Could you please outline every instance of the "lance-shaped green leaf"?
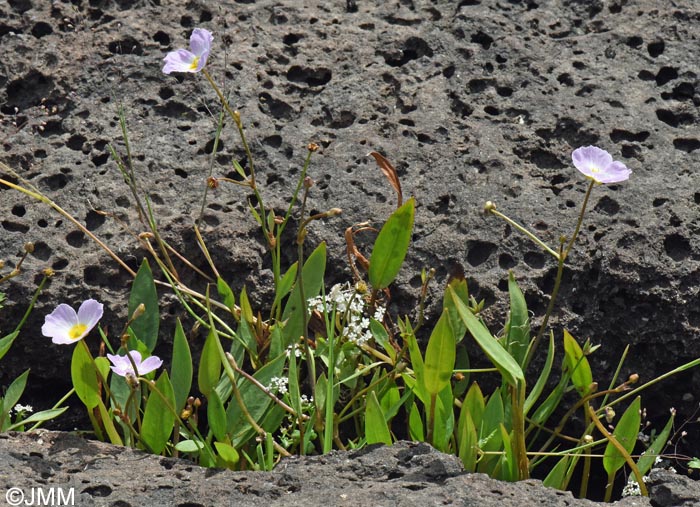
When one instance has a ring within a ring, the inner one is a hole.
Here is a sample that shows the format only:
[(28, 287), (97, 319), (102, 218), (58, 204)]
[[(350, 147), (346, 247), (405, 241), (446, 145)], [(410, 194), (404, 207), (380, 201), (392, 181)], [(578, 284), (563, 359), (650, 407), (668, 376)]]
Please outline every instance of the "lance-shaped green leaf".
[(555, 346), (553, 333), (550, 331), (550, 339), (547, 358), (536, 383), (528, 395), (524, 407), (524, 415), (528, 414), (541, 395), (549, 379), (553, 363), (555, 351)]
[(152, 274), (148, 261), (144, 258), (142, 263), (133, 282), (128, 305), (128, 313), (130, 318), (139, 305), (143, 304), (145, 308), (145, 312), (137, 318), (130, 324), (130, 328), (139, 340), (146, 344), (149, 352), (152, 352), (157, 342), (160, 318), (157, 293)]
[[(617, 423), (612, 436), (629, 455), (633, 450), (635, 446), (640, 428), (641, 418), (640, 410), (641, 406), (641, 398), (638, 396), (627, 409)], [(626, 462), (625, 458), (613, 443), (608, 442), (604, 454), (603, 461), (603, 465), (609, 476), (617, 472)]]
[(8, 352), (14, 341), (19, 334), (19, 330), (15, 330), (15, 331), (4, 337), (0, 341), (0, 360)]
[(593, 380), (590, 365), (581, 348), (573, 336), (566, 330), (564, 330), (564, 346), (565, 354), (564, 363), (571, 376), (571, 381), (581, 396), (585, 396), (590, 389)]
[(448, 291), (458, 313), (463, 322), (480, 347), (499, 371), (506, 382), (514, 387), (519, 388), (525, 383), (524, 375), (519, 365), (514, 359), (499, 343), (491, 334), (488, 330), (461, 300), (458, 294), (449, 286)]
[(235, 296), (232, 290), (228, 284), (221, 277), (217, 277), (217, 291), (219, 295), (222, 299), (224, 304), (229, 310), (232, 313), (234, 313), (235, 307)]
[(431, 334), (428, 344), (425, 357), (423, 381), (425, 390), (431, 395), (435, 395), (442, 391), (449, 384), (455, 364), (456, 352), (455, 336), (450, 321), (448, 310), (443, 310), (442, 314), (435, 326)]
[[(452, 299), (448, 291), (445, 291), (443, 298), (443, 308), (449, 311), (450, 320), (457, 344), (462, 341), (466, 333), (467, 329), (456, 309)], [(448, 287), (451, 287), (465, 305), (469, 304), (469, 294), (466, 281), (462, 276), (453, 278), (448, 282)]]
[[(323, 285), (326, 263), (326, 243), (322, 242), (309, 256), (303, 266), (302, 271), (303, 294), (305, 300), (318, 296)], [(283, 334), (285, 339), (284, 347), (297, 343), (301, 336), (306, 336), (306, 331), (304, 328), (304, 315), (302, 310), (301, 289), (298, 284), (294, 286), (285, 306), (283, 314), (283, 319), (286, 323), (283, 329)]]
[(84, 342), (80, 342), (74, 348), (71, 364), (71, 378), (77, 395), (89, 411), (97, 407), (100, 400), (97, 375), (93, 360)]
[(507, 349), (522, 369), (526, 368), (525, 361), (530, 340), (530, 324), (528, 311), (524, 296), (516, 282), (513, 273), (510, 271), (508, 284), (510, 300), (510, 313), (507, 325)]
[(207, 397), (207, 419), (211, 430), (216, 440), (223, 441), (226, 439), (227, 422), (226, 412), (223, 404), (217, 393), (216, 389), (212, 389)]
[(191, 354), (188, 342), (181, 323), (178, 318), (176, 322), (176, 328), (173, 343), (173, 352), (171, 373), (171, 377), (175, 400), (175, 407), (178, 412), (183, 409), (190, 392), (193, 376), (193, 367)]
[(175, 416), (173, 412), (175, 399), (174, 398), (173, 389), (167, 371), (164, 371), (155, 384), (155, 389), (152, 389), (147, 401), (141, 429), (141, 438), (151, 451), (155, 454), (160, 454), (165, 448), (174, 427)]
[(391, 445), (392, 441), (390, 432), (383, 412), (374, 390), (373, 389), (367, 398), (365, 413), (365, 435), (368, 444), (383, 443), (387, 445)]
[(7, 431), (10, 425), (11, 421), (9, 417), (10, 412), (20, 399), (25, 389), (30, 370), (29, 369), (24, 372), (12, 382), (5, 392), (4, 398), (0, 397), (0, 431)]
[(662, 452), (666, 445), (673, 427), (675, 413), (672, 414), (664, 428), (656, 437), (653, 442), (642, 455), (637, 462), (637, 467), (642, 475), (646, 475), (652, 467), (656, 459)]
[(368, 274), (370, 283), (374, 290), (380, 290), (389, 286), (397, 276), (408, 250), (413, 228), (415, 209), (415, 199), (411, 198), (391, 215), (381, 230), (375, 242), (370, 259), (370, 264)]
[(70, 407), (60, 407), (62, 408), (49, 409), (32, 414), (25, 419), (14, 424), (2, 431), (12, 431), (22, 426), (25, 426), (31, 423), (43, 422), (54, 419), (64, 413)]
[(216, 385), (220, 379), (222, 365), (216, 341), (218, 338), (215, 333), (210, 332), (207, 337), (201, 355), (198, 373), (198, 384), (200, 392), (207, 396)]

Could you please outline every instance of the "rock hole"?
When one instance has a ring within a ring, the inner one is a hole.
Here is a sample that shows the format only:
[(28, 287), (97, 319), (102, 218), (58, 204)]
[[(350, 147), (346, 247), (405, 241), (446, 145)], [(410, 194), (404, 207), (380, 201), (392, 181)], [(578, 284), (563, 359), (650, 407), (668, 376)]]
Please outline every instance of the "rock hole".
[(660, 41), (655, 41), (647, 45), (647, 50), (650, 56), (654, 58), (658, 57), (664, 52), (665, 48), (665, 44), (663, 40), (658, 40)]
[(80, 248), (84, 246), (86, 242), (86, 238), (85, 234), (81, 231), (76, 230), (71, 232), (66, 235), (66, 242), (71, 246), (75, 248)]
[(486, 262), (495, 251), (497, 247), (495, 244), (488, 242), (476, 240), (478, 241), (471, 241), (468, 245), (467, 261), (471, 266), (476, 267)]
[(87, 213), (85, 221), (86, 227), (89, 231), (93, 231), (97, 229), (102, 225), (103, 225), (106, 220), (105, 216), (93, 210), (91, 210)]
[(627, 46), (637, 49), (641, 47), (643, 43), (643, 41), (642, 37), (638, 36), (632, 36), (627, 38), (626, 42), (625, 42)]
[(498, 263), (500, 268), (505, 270), (513, 268), (516, 264), (515, 259), (509, 254), (505, 253), (500, 255), (498, 259)]
[(540, 269), (544, 266), (546, 262), (546, 258), (544, 254), (540, 252), (535, 251), (525, 252), (523, 259), (526, 264), (530, 267), (534, 269)]
[(696, 150), (700, 149), (700, 140), (693, 138), (678, 138), (673, 140), (673, 144), (676, 149), (688, 153), (690, 153)]
[(161, 31), (157, 31), (153, 36), (153, 40), (158, 43), (162, 46), (166, 46), (170, 45), (171, 40), (169, 35), (165, 32)]
[(85, 136), (78, 134), (73, 134), (66, 142), (66, 146), (72, 150), (79, 151), (82, 149), (83, 145), (87, 140)]
[(135, 39), (135, 38), (127, 36), (120, 40), (110, 42), (108, 46), (109, 53), (116, 54), (126, 55), (131, 54), (142, 56), (143, 54), (143, 48), (140, 42)]
[(658, 72), (655, 79), (657, 86), (662, 86), (669, 82), (669, 81), (674, 80), (678, 78), (678, 70), (673, 67), (662, 67)]
[(32, 28), (31, 33), (34, 37), (39, 38), (49, 35), (53, 32), (53, 28), (48, 23), (44, 22), (37, 22)]
[(594, 207), (595, 210), (611, 216), (616, 214), (620, 211), (620, 206), (618, 202), (608, 196), (603, 196)]
[(12, 214), (16, 216), (21, 217), (25, 215), (26, 211), (25, 207), (22, 205), (16, 205), (11, 209)]
[(684, 237), (678, 234), (673, 234), (666, 237), (664, 241), (664, 248), (668, 256), (675, 261), (682, 261), (686, 259), (691, 255), (692, 251), (689, 241)]
[(471, 42), (476, 43), (482, 46), (486, 51), (490, 48), (494, 41), (494, 39), (487, 34), (481, 31), (479, 31), (471, 36)]

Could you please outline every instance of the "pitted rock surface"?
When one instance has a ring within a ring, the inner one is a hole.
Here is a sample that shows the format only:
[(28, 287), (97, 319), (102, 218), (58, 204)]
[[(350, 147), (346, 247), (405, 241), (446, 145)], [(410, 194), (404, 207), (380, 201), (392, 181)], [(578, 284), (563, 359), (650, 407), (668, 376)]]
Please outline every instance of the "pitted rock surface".
[[(536, 480), (517, 483), (498, 482), (482, 474), (464, 474), (459, 459), (438, 452), (426, 444), (400, 442), (391, 447), (375, 446), (353, 452), (334, 452), (323, 456), (285, 459), (271, 472), (235, 472), (200, 468), (183, 460), (154, 456), (130, 449), (86, 440), (70, 433), (42, 432), (30, 434), (0, 434), (0, 489), (20, 488), (28, 495), (32, 488), (62, 488), (68, 495), (69, 488), (74, 488), (75, 505), (134, 507), (148, 505), (156, 507), (308, 507), (319, 506), (340, 507), (361, 505), (389, 507), (418, 507), (452, 505), (491, 507), (545, 506), (550, 507), (594, 507), (598, 503), (575, 499), (570, 493), (542, 487)], [(609, 504), (619, 507), (650, 507), (649, 499), (636, 497)]]
[[(350, 280), (341, 231), (367, 219), (379, 226), (395, 206), (395, 196), (367, 152), (378, 150), (397, 166), (406, 195), (416, 195), (418, 206), (412, 248), (393, 291), (392, 312), (415, 313), (421, 267), (435, 267), (438, 273), (429, 293), (428, 317), (436, 319), (446, 278), (462, 265), (473, 294), (490, 305), (485, 317), (494, 331), (504, 324), (508, 269), (514, 270), (538, 323), (554, 280), (555, 263), (524, 237), (500, 221), (480, 214), (485, 200), (537, 232), (551, 245), (572, 231), (587, 184), (570, 163), (570, 152), (581, 145), (598, 144), (635, 171), (627, 183), (595, 189), (576, 249), (570, 258), (553, 324), (559, 340), (562, 328), (604, 346), (591, 359), (598, 382), (607, 386), (625, 345), (632, 347), (621, 374), (639, 373), (643, 382), (696, 357), (700, 346), (700, 187), (700, 79), (700, 12), (695, 0), (643, 0), (431, 1), (355, 2), (246, 0), (211, 3), (198, 0), (98, 0), (66, 2), (0, 1), (0, 140), (0, 158), (95, 233), (134, 269), (145, 254), (132, 234), (143, 232), (131, 196), (109, 152), (110, 145), (126, 156), (117, 110), (123, 105), (139, 185), (150, 197), (165, 239), (198, 265), (207, 268), (192, 233), (211, 163), (214, 175), (233, 175), (231, 160), (246, 160), (232, 125), (228, 121), (216, 155), (211, 157), (219, 107), (216, 96), (201, 75), (162, 75), (162, 59), (169, 50), (186, 46), (192, 27), (207, 27), (216, 37), (208, 68), (243, 117), (267, 202), (281, 211), (300, 173), (308, 141), (322, 145), (308, 173), (316, 182), (310, 193), (310, 209), (343, 208), (342, 217), (313, 224), (308, 244), (327, 240), (331, 259), (327, 283)], [(39, 335), (44, 316), (60, 301), (74, 305), (91, 296), (107, 304), (104, 322), (114, 340), (124, 325), (130, 277), (86, 236), (45, 205), (0, 184), (0, 255), (9, 270), (18, 260), (24, 241), (36, 244), (22, 275), (0, 287), (10, 298), (0, 317), (2, 336), (15, 326), (45, 266), (57, 272), (1, 368), (1, 386), (31, 366), (26, 402), (47, 409), (69, 389), (69, 348), (55, 347)], [(202, 231), (216, 265), (237, 292), (246, 284), (257, 308), (270, 299), (269, 261), (240, 187), (224, 185), (208, 195)], [(688, 420), (697, 408), (700, 372), (695, 369), (661, 384), (644, 396), (651, 417), (663, 420), (672, 405)], [(163, 342), (173, 333), (174, 317), (185, 314), (171, 295), (163, 296)], [(700, 455), (696, 425), (688, 427), (687, 454)], [(183, 267), (184, 281), (200, 290), (204, 283)]]

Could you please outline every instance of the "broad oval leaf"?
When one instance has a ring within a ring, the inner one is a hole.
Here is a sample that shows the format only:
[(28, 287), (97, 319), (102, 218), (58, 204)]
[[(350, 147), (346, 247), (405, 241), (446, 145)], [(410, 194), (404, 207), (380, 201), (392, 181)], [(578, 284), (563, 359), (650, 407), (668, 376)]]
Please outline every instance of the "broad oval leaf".
[(152, 273), (147, 259), (145, 257), (142, 263), (133, 282), (128, 305), (128, 315), (131, 317), (138, 306), (142, 303), (145, 308), (145, 312), (133, 321), (129, 326), (139, 340), (146, 344), (149, 352), (152, 352), (157, 342), (160, 319), (160, 313), (158, 303), (158, 297)]
[(388, 445), (392, 444), (391, 434), (387, 425), (383, 411), (376, 395), (376, 391), (372, 391), (367, 398), (365, 413), (365, 435), (368, 444), (382, 443)]
[(220, 379), (222, 365), (216, 341), (218, 338), (215, 333), (210, 332), (207, 337), (201, 355), (198, 373), (198, 386), (200, 391), (207, 397), (211, 391), (216, 385)]
[[(630, 454), (634, 449), (640, 429), (641, 417), (640, 411), (641, 405), (641, 398), (638, 396), (627, 409), (617, 423), (613, 432), (613, 436), (626, 452)], [(608, 441), (604, 454), (603, 461), (603, 465), (609, 476), (618, 471), (626, 462), (625, 457), (620, 452), (617, 447)]]
[(174, 400), (173, 389), (167, 371), (164, 371), (156, 382), (155, 387), (159, 393), (152, 389), (147, 401), (143, 418), (140, 436), (143, 442), (155, 454), (161, 454), (165, 448), (174, 427), (175, 417), (173, 413), (174, 405)]
[(380, 290), (389, 286), (395, 279), (402, 265), (408, 250), (413, 228), (415, 209), (415, 199), (411, 198), (391, 215), (382, 228), (375, 242), (370, 259), (370, 264), (368, 274), (370, 283), (374, 290)]
[(592, 372), (588, 361), (579, 345), (573, 336), (566, 330), (564, 330), (564, 342), (565, 358), (564, 363), (567, 369), (570, 374), (572, 383), (583, 398), (588, 392), (593, 382)]
[(100, 400), (97, 376), (93, 359), (84, 342), (80, 342), (74, 348), (71, 364), (71, 378), (77, 395), (89, 411), (96, 408)]

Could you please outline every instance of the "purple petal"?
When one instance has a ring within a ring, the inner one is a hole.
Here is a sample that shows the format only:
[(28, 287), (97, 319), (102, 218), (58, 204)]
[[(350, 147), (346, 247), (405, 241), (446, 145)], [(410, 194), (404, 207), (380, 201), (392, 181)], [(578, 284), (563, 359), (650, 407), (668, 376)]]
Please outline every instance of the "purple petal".
[(115, 374), (125, 377), (129, 372), (133, 372), (133, 368), (127, 356), (123, 356), (107, 354), (107, 358), (114, 364), (110, 367)]
[(195, 70), (192, 71), (194, 72), (199, 72), (203, 69), (206, 64), (209, 55), (209, 51), (208, 50), (202, 54), (197, 62), (197, 66)]
[(164, 59), (165, 63), (162, 71), (166, 74), (169, 74), (173, 72), (192, 72), (196, 71), (192, 67), (193, 62), (197, 59), (196, 55), (189, 51), (184, 49), (181, 49), (168, 53)]
[(103, 304), (93, 299), (88, 299), (81, 304), (77, 313), (78, 321), (87, 326), (85, 333), (86, 335), (99, 321), (103, 315)]
[(607, 166), (613, 162), (612, 156), (606, 151), (594, 146), (588, 146), (579, 148), (572, 153), (572, 159), (576, 168), (587, 176), (593, 176), (596, 170), (600, 171), (604, 170)]
[(71, 343), (69, 342), (57, 342), (56, 338), (67, 338), (68, 332), (73, 326), (79, 322), (77, 314), (73, 308), (66, 304), (60, 304), (53, 312), (45, 317), (45, 322), (42, 328), (42, 334), (47, 337), (52, 337), (54, 343)]
[(213, 39), (212, 33), (205, 29), (197, 28), (193, 30), (190, 39), (190, 47), (193, 54), (201, 58), (204, 55), (209, 53)]
[(629, 179), (632, 171), (625, 166), (622, 162), (615, 161), (608, 165), (603, 174), (599, 176), (598, 181), (609, 184), (612, 183), (617, 183)]
[(138, 368), (139, 375), (144, 375), (153, 371), (159, 368), (164, 363), (161, 359), (156, 356), (151, 356), (143, 361), (139, 366), (137, 364)]

